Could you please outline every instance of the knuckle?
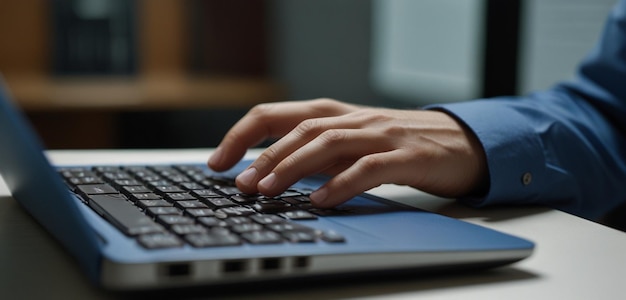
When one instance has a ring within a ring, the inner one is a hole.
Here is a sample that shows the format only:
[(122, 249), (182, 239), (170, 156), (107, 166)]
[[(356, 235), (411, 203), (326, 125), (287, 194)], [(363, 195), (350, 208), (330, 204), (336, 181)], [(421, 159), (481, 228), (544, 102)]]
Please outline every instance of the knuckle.
[(347, 137), (345, 131), (342, 130), (332, 129), (324, 132), (319, 136), (321, 143), (326, 146), (331, 146), (339, 144), (345, 141)]
[(407, 129), (402, 126), (391, 124), (387, 126), (382, 130), (385, 136), (391, 136), (396, 137), (405, 135), (407, 131)]
[(277, 150), (273, 147), (269, 147), (259, 155), (256, 160), (256, 163), (262, 165), (269, 165), (273, 162), (278, 158), (278, 154)]
[(389, 122), (394, 118), (388, 114), (387, 114), (385, 110), (368, 108), (365, 108), (355, 112), (355, 116), (362, 120), (361, 122), (369, 124), (377, 124)]
[[(297, 166), (301, 161), (299, 155), (298, 155), (294, 153), (293, 154), (288, 156), (280, 162), (280, 163), (276, 168), (277, 171), (289, 169), (291, 170), (298, 170)], [(299, 171), (292, 171), (295, 173), (294, 174), (298, 172)]]
[(343, 172), (334, 176), (325, 184), (329, 191), (335, 191), (328, 194), (338, 196), (342, 194), (351, 194), (357, 185), (355, 182), (358, 178), (356, 178), (348, 172)]
[(370, 110), (369, 117), (369, 121), (374, 122), (387, 122), (393, 120), (393, 117), (383, 111), (377, 110)]
[(352, 181), (354, 180), (344, 176), (337, 176), (332, 179), (332, 187), (334, 187), (338, 190), (344, 190), (345, 193), (346, 189), (349, 193), (354, 193), (355, 185)]
[(339, 101), (329, 98), (318, 98), (313, 100), (312, 99), (312, 103), (321, 107), (327, 107), (336, 105), (338, 102)]
[(316, 119), (308, 119), (301, 122), (300, 123), (296, 128), (296, 132), (301, 136), (306, 137), (317, 134), (320, 130), (321, 125), (319, 121)]
[(388, 163), (384, 160), (376, 156), (370, 155), (369, 156), (365, 156), (360, 159), (359, 162), (360, 167), (362, 171), (367, 173), (370, 172), (375, 172), (384, 169), (387, 164)]
[(319, 115), (330, 116), (334, 116), (339, 115), (350, 112), (354, 110), (354, 106), (334, 99), (328, 98), (319, 98), (311, 101), (311, 109), (315, 110)]
[(261, 103), (263, 104), (258, 104), (249, 110), (248, 115), (257, 118), (263, 118), (267, 115), (268, 115), (270, 111), (274, 109), (275, 105), (274, 103)]

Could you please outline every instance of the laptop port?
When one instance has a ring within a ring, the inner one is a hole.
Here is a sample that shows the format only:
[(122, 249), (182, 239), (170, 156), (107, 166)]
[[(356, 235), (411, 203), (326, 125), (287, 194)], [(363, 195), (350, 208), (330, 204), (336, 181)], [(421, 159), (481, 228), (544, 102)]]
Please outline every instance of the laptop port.
[(296, 269), (303, 269), (308, 267), (309, 265), (309, 257), (302, 256), (300, 257), (294, 257), (293, 260), (293, 268)]
[(261, 269), (265, 271), (271, 271), (280, 269), (281, 265), (281, 261), (280, 258), (266, 258), (261, 260)]
[(191, 273), (191, 269), (190, 264), (186, 263), (177, 263), (175, 264), (171, 264), (166, 266), (165, 273), (168, 277), (180, 277), (189, 276)]
[(228, 273), (236, 273), (245, 271), (246, 267), (245, 261), (241, 260), (230, 260), (232, 261), (227, 261), (223, 262), (222, 269), (223, 273), (227, 274)]

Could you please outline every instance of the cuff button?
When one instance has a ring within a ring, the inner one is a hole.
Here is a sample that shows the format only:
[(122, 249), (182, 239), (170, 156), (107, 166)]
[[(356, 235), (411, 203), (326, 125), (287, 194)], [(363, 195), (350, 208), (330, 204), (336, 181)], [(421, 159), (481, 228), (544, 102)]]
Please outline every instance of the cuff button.
[(532, 181), (532, 174), (529, 172), (525, 172), (527, 173), (524, 173), (521, 179), (524, 186), (529, 185)]

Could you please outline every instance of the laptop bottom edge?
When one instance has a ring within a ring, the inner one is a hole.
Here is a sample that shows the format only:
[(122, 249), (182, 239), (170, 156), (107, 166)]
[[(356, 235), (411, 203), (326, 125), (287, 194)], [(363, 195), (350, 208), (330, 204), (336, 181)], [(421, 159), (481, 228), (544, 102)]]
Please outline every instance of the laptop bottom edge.
[(235, 283), (281, 280), (305, 277), (326, 276), (336, 274), (361, 274), (386, 271), (395, 272), (436, 273), (440, 271), (461, 271), (469, 269), (486, 269), (514, 263), (527, 257), (532, 253), (532, 249), (519, 249), (517, 250), (415, 253), (391, 253), (276, 257), (217, 260), (162, 262), (135, 264), (120, 264), (106, 260), (102, 263), (101, 285), (106, 289), (123, 291), (142, 290), (160, 288), (171, 288), (206, 285), (225, 285)]

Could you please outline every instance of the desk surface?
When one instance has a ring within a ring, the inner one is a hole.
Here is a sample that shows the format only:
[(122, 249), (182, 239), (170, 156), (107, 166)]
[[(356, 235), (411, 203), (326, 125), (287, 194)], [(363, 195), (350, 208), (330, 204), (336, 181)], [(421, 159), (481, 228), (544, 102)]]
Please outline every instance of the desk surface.
[[(420, 297), (436, 299), (622, 299), (624, 295), (624, 280), (626, 276), (626, 234), (561, 212), (539, 207), (504, 207), (481, 209), (468, 208), (448, 199), (437, 198), (406, 187), (385, 185), (371, 191), (373, 194), (526, 238), (536, 242), (536, 251), (530, 258), (507, 267), (483, 272), (437, 276), (412, 276), (366, 279), (358, 281), (301, 283), (285, 287), (273, 285), (254, 285), (249, 288), (197, 289), (166, 294), (165, 298), (210, 298), (249, 298), (294, 299), (376, 298), (413, 299)], [(0, 292), (9, 299), (57, 298), (62, 299), (107, 299), (142, 296), (113, 294), (92, 287), (83, 277), (74, 261), (10, 196), (4, 182), (0, 181)], [(49, 156), (56, 163), (105, 163), (204, 162), (211, 151), (206, 149), (190, 150), (138, 151), (50, 151)], [(251, 151), (251, 157), (259, 152)], [(161, 293), (153, 296), (165, 296)]]

